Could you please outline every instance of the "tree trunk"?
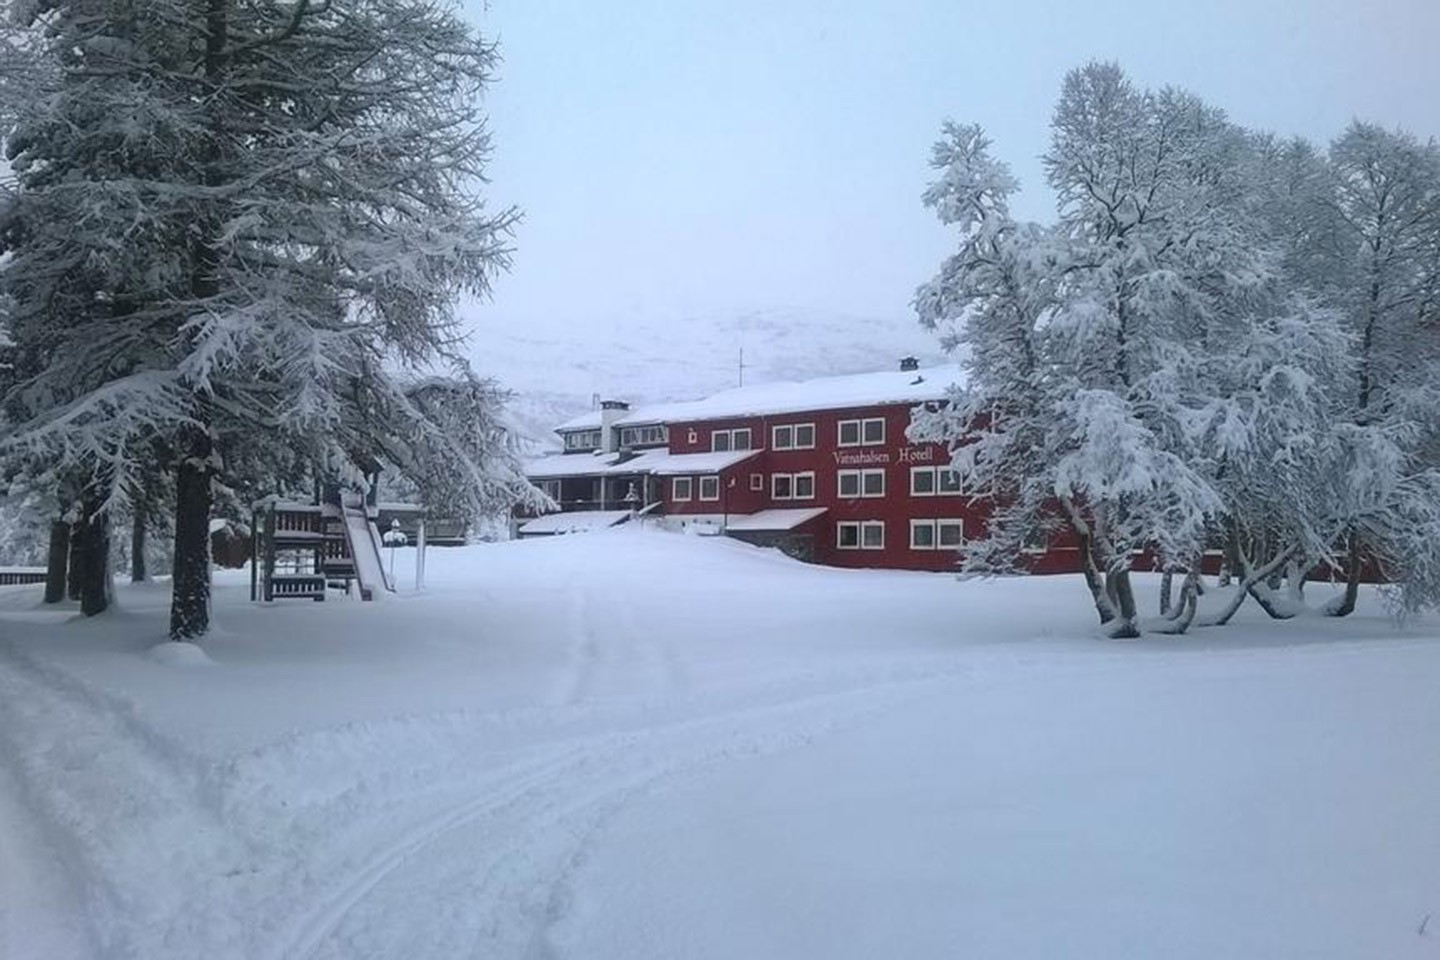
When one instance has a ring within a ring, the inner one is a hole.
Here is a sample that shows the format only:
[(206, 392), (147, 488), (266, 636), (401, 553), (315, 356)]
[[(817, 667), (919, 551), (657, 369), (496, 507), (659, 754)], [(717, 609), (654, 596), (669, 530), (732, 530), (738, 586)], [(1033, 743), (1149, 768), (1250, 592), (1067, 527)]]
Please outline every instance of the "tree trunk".
[(82, 515), (77, 525), (81, 529), (85, 546), (78, 564), (80, 568), (80, 601), (82, 615), (93, 616), (103, 612), (109, 607), (111, 592), (109, 569), (109, 517), (103, 510), (99, 491), (85, 493), (83, 502)]
[(71, 536), (70, 524), (63, 520), (55, 520), (51, 522), (47, 563), (47, 573), (44, 602), (48, 604), (58, 603), (66, 598), (68, 565)]
[(1178, 605), (1173, 614), (1165, 623), (1156, 628), (1154, 632), (1165, 634), (1177, 635), (1185, 633), (1193, 623), (1198, 605), (1198, 597), (1200, 589), (1199, 571), (1190, 571), (1183, 582)]
[(147, 572), (145, 559), (146, 537), (146, 506), (143, 497), (137, 497), (133, 507), (130, 556), (131, 576), (131, 583), (141, 583), (145, 581)]
[(1352, 531), (1349, 537), (1345, 593), (1338, 603), (1333, 603), (1324, 609), (1327, 615), (1339, 617), (1347, 616), (1354, 612), (1358, 598), (1358, 591), (1362, 567), (1359, 535)]
[[(193, 403), (195, 424), (184, 428), (178, 446), (179, 458), (176, 469), (176, 492), (172, 596), (169, 634), (173, 641), (195, 641), (208, 631), (210, 608), (210, 547), (209, 522), (212, 503), (212, 440), (210, 436), (210, 399), (197, 385)], [(189, 287), (196, 304), (205, 304), (220, 293), (219, 255), (214, 243), (219, 227), (217, 216), (203, 217), (193, 231)], [(206, 34), (202, 68), (207, 85), (218, 91), (224, 70), (230, 0), (206, 0)], [(209, 112), (207, 136), (201, 148), (203, 183), (210, 188), (222, 182), (217, 166), (221, 159), (222, 126), (218, 112)]]
[(1089, 526), (1081, 516), (1074, 504), (1065, 498), (1061, 498), (1061, 503), (1078, 545), (1078, 551), (1082, 564), (1082, 571), (1102, 626), (1115, 619), (1114, 607), (1107, 593), (1107, 587), (1093, 552), (1093, 540)]
[(84, 518), (82, 516), (70, 524), (69, 565), (67, 576), (67, 595), (69, 600), (76, 601), (81, 600), (83, 571), (86, 563), (85, 554), (88, 544), (84, 529)]
[(177, 467), (173, 583), (169, 636), (175, 641), (192, 641), (206, 634), (209, 624), (210, 576), (210, 554), (209, 521), (212, 501), (211, 478), (211, 442), (204, 426), (187, 428), (187, 436), (182, 439), (182, 457)]
[(1123, 568), (1107, 574), (1107, 589), (1114, 596), (1117, 616), (1110, 625), (1109, 636), (1118, 639), (1129, 639), (1138, 638), (1141, 634), (1136, 622), (1137, 618), (1137, 611), (1129, 569)]
[(1162, 576), (1159, 606), (1159, 615), (1167, 618), (1171, 617), (1173, 588), (1173, 571), (1166, 569)]

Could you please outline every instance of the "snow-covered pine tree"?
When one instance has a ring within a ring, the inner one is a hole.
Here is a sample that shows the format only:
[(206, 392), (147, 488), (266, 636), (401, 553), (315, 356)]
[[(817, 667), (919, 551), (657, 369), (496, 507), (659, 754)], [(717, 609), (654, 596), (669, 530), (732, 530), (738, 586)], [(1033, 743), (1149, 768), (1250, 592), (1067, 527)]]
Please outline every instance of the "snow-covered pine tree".
[[(496, 56), (450, 9), (420, 0), (362, 0), (356, 4), (142, 0), (119, 9), (96, 0), (52, 0), (29, 7), (23, 23), (45, 27), (47, 53), (60, 70), (50, 89), (25, 107), (10, 143), (19, 187), (9, 207), (4, 280), (24, 316), (49, 313), (69, 335), (49, 349), (50, 356), (100, 376), (73, 379), (48, 369), (25, 389), (40, 400), (16, 443), (108, 464), (116, 489), (124, 489), (134, 451), (159, 429), (174, 451), (176, 477), (175, 576), (170, 634), (179, 640), (198, 637), (208, 625), (208, 522), (218, 453), (231, 435), (304, 449), (319, 463), (339, 463), (349, 454), (338, 430), (356, 397), (393, 391), (394, 368), (445, 358), (457, 341), (450, 304), (461, 291), (484, 295), (494, 272), (504, 267), (514, 211), (487, 212), (478, 193), (489, 143), (477, 105)], [(56, 388), (73, 381), (73, 397)]]

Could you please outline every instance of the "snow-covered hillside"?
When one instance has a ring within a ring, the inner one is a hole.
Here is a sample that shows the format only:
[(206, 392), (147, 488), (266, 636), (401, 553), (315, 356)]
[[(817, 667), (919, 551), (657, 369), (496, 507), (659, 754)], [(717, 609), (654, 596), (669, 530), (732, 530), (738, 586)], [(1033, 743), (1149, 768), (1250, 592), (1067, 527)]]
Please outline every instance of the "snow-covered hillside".
[(567, 316), (517, 326), (493, 308), (483, 305), (469, 307), (465, 315), (473, 334), (472, 355), (476, 368), (516, 393), (511, 409), (538, 435), (547, 435), (554, 425), (590, 408), (595, 395), (646, 402), (693, 399), (737, 384), (742, 348), (746, 384), (892, 369), (901, 356), (914, 355), (927, 365), (944, 359), (934, 337), (922, 330), (903, 303), (891, 317), (871, 317), (792, 309), (774, 309), (722, 316), (653, 317), (639, 314), (623, 319), (595, 319)]
[(0, 588), (0, 957), (289, 958), (1045, 958), (1435, 958), (1440, 910), (1440, 648), (1433, 623), (1398, 629), (1373, 603), (1348, 620), (1248, 621), (1227, 629), (1119, 645), (1096, 637), (1080, 582), (1066, 577), (959, 583), (947, 575), (820, 569), (733, 541), (620, 528), (606, 533), (431, 551), (428, 590), (406, 592), (412, 554), (399, 553), (401, 593), (382, 601), (249, 605), (244, 573), (226, 573), (215, 599), (217, 630), (203, 649), (156, 644), (165, 634), (165, 585), (121, 587), (119, 608), (91, 621), (40, 606), (38, 588)]

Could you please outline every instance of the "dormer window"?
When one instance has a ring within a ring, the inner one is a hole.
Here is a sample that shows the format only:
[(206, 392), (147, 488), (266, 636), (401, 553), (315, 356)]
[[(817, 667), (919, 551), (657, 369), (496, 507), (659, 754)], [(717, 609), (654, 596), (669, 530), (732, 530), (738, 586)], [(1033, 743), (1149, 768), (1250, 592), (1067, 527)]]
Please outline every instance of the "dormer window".
[(621, 447), (629, 447), (653, 445), (668, 443), (668, 428), (663, 425), (646, 425), (646, 426), (621, 427), (620, 442)]
[(564, 439), (565, 448), (567, 452), (589, 451), (599, 449), (601, 432), (598, 428), (589, 430), (573, 431), (565, 434)]

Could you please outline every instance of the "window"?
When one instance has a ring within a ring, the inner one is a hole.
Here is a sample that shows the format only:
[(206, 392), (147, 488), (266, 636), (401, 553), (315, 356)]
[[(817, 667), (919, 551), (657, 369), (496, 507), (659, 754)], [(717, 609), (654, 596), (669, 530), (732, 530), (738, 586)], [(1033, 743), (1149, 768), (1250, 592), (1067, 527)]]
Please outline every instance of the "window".
[(837, 549), (884, 549), (885, 525), (883, 521), (853, 521), (837, 523)]
[(556, 479), (541, 480), (539, 485), (543, 493), (553, 500), (559, 501), (561, 497), (561, 481)]
[(960, 477), (957, 471), (942, 467), (911, 467), (911, 496), (957, 495), (962, 493)]
[(959, 519), (918, 519), (910, 521), (910, 548), (916, 550), (925, 550), (942, 549), (956, 550), (962, 547), (964, 542), (963, 529), (963, 521)]
[(731, 430), (718, 430), (711, 432), (712, 452), (735, 451), (751, 450), (751, 432), (749, 428), (739, 428)]
[(693, 482), (691, 477), (677, 477), (672, 482), (672, 499), (676, 501), (687, 501), (692, 499), (692, 490)]
[(690, 428), (687, 432), (687, 442), (692, 445), (698, 443), (698, 433), (694, 428)]
[(803, 449), (812, 449), (815, 445), (815, 427), (813, 423), (800, 424), (779, 425), (772, 428), (772, 448), (776, 450)]
[(773, 499), (812, 499), (815, 494), (815, 476), (813, 472), (805, 472), (792, 474), (771, 474), (771, 495)]
[(883, 418), (870, 418), (862, 420), (839, 420), (838, 446), (882, 445), (885, 441), (885, 422)]
[(621, 428), (620, 441), (621, 446), (633, 446), (659, 444), (668, 442), (668, 428), (662, 424)]
[(565, 447), (567, 451), (582, 450), (592, 450), (600, 447), (600, 433), (598, 429), (591, 430), (573, 431), (565, 434)]
[(750, 491), (763, 492), (764, 488), (764, 475), (759, 473), (752, 473), (750, 476)]
[(885, 525), (883, 521), (864, 521), (860, 523), (861, 531), (861, 549), (884, 549)]
[(885, 497), (885, 469), (867, 469), (865, 470), (847, 470), (838, 472), (838, 491), (841, 498), (856, 497)]
[(700, 478), (699, 499), (703, 501), (715, 501), (720, 499), (719, 476), (706, 476)]

